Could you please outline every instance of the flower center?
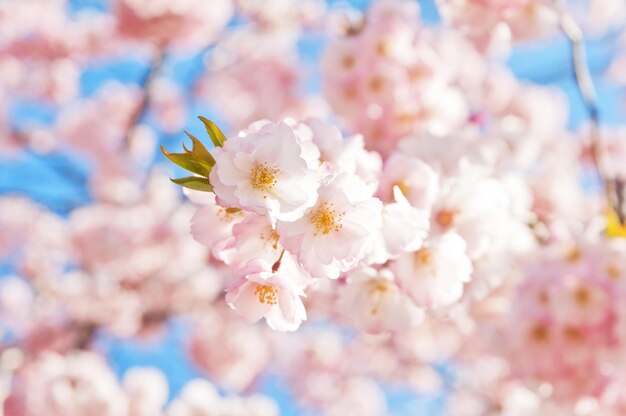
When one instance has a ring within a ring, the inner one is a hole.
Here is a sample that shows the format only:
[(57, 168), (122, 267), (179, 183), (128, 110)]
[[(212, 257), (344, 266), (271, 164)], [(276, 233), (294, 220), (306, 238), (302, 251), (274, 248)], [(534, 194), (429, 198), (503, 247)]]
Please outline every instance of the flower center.
[(381, 92), (384, 86), (384, 82), (383, 78), (379, 76), (375, 76), (369, 81), (368, 85), (370, 90), (375, 93)]
[(379, 311), (383, 301), (383, 297), (386, 293), (391, 291), (392, 285), (390, 281), (382, 279), (377, 279), (369, 282), (369, 295), (375, 297), (374, 301), (374, 305), (370, 311), (371, 315), (376, 315)]
[(351, 69), (354, 65), (355, 64), (355, 60), (354, 56), (350, 55), (344, 55), (341, 61), (341, 64), (343, 68), (347, 70)]
[(568, 262), (573, 263), (574, 263), (578, 261), (582, 258), (582, 253), (580, 249), (578, 247), (574, 246), (567, 252), (565, 258)]
[(582, 330), (576, 327), (570, 326), (568, 326), (563, 329), (563, 334), (566, 339), (572, 342), (576, 343), (580, 342), (584, 340), (585, 336)]
[(333, 204), (324, 202), (313, 213), (310, 218), (310, 222), (316, 227), (316, 233), (313, 235), (318, 235), (320, 232), (325, 235), (330, 233), (332, 231), (340, 231), (342, 227), (340, 221), (345, 212), (338, 213), (333, 207)]
[(260, 239), (265, 242), (264, 243), (264, 247), (268, 245), (268, 244), (271, 245), (272, 249), (277, 250), (278, 250), (278, 243), (280, 236), (275, 230), (269, 227), (268, 228), (268, 233), (261, 233), (260, 235)]
[(586, 306), (591, 300), (591, 294), (589, 290), (587, 288), (583, 287), (578, 287), (574, 292), (574, 298), (578, 305), (582, 307)]
[(610, 278), (614, 279), (618, 279), (621, 275), (622, 271), (621, 267), (617, 264), (611, 264), (607, 267), (606, 272)]
[(228, 223), (232, 222), (240, 218), (243, 218), (244, 214), (243, 211), (239, 210), (235, 208), (226, 208), (218, 207), (216, 215), (221, 221)]
[(431, 264), (432, 260), (432, 251), (427, 248), (422, 248), (415, 252), (415, 259), (419, 265), (424, 266)]
[(258, 296), (259, 302), (263, 304), (276, 305), (278, 302), (278, 290), (276, 287), (269, 285), (258, 285), (255, 290), (254, 294)]
[(254, 165), (251, 174), (251, 179), (250, 177), (251, 184), (254, 189), (266, 191), (270, 189), (275, 185), (276, 181), (276, 175), (278, 170), (270, 167), (265, 163)]
[(437, 213), (437, 214), (435, 219), (437, 223), (438, 224), (443, 228), (448, 228), (452, 226), (455, 218), (455, 214), (453, 211), (447, 210), (442, 210)]
[(546, 325), (540, 324), (536, 324), (530, 329), (529, 334), (530, 338), (534, 341), (538, 343), (543, 343), (549, 341), (549, 330)]
[(408, 197), (410, 190), (410, 186), (404, 181), (401, 180), (394, 183), (393, 182), (392, 189), (392, 193), (393, 191), (393, 187), (397, 186), (402, 193), (405, 197)]

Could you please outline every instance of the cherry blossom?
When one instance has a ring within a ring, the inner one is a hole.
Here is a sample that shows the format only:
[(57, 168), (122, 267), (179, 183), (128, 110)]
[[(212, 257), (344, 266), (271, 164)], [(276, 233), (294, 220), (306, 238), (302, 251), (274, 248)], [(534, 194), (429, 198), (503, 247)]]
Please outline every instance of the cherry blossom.
[(256, 262), (251, 262), (239, 271), (239, 277), (227, 289), (228, 294), (226, 299), (229, 305), (246, 321), (250, 323), (255, 322), (264, 317), (271, 328), (284, 331), (297, 329), (306, 318), (306, 312), (301, 299), (305, 294), (294, 280), (292, 273), (297, 272), (289, 267), (287, 262), (276, 271), (268, 263)]
[(365, 185), (356, 178), (345, 173), (328, 180), (320, 187), (316, 204), (305, 212), (301, 219), (291, 223), (280, 222), (277, 228), (282, 244), (291, 251), (296, 253), (298, 259), (314, 277), (338, 278), (340, 274), (353, 268), (373, 250), (373, 238), (382, 225), (382, 204), (380, 200), (371, 196)]
[(285, 123), (267, 123), (258, 129), (246, 132), (239, 136), (227, 140), (224, 146), (213, 151), (216, 162), (210, 177), (219, 204), (228, 207), (248, 209), (261, 215), (268, 215), (271, 220), (294, 220), (301, 216), (304, 210), (314, 204), (319, 183), (314, 171), (303, 154), (305, 150), (298, 140), (297, 133)]
[(383, 331), (400, 330), (417, 325), (424, 318), (424, 312), (413, 304), (410, 299), (403, 294), (393, 280), (393, 276), (389, 270), (377, 271), (373, 269), (363, 269), (351, 273), (349, 281), (343, 289), (341, 302), (346, 313), (351, 315), (357, 327), (368, 332), (374, 333)]
[(415, 300), (417, 304), (430, 309), (449, 305), (460, 299), (463, 293), (464, 286), (471, 278), (472, 264), (468, 257), (466, 250), (466, 244), (458, 234), (450, 231), (440, 236), (426, 241), (423, 247), (415, 252), (404, 254), (392, 262), (390, 267), (406, 292)]
[(210, 8), (203, 13), (197, 13), (203, 6), (202, 2), (186, 1), (176, 6), (166, 1), (155, 2), (139, 0), (115, 0), (115, 11), (118, 23), (118, 29), (123, 35), (133, 38), (152, 41), (158, 46), (171, 43), (177, 44), (184, 48), (190, 48), (203, 47), (213, 40), (230, 18), (233, 11), (233, 5), (231, 0), (219, 0), (212, 3)]
[(53, 415), (81, 415), (98, 414), (110, 416), (124, 414), (128, 411), (128, 401), (114, 375), (108, 367), (102, 357), (97, 354), (88, 352), (76, 352), (65, 356), (49, 353), (44, 354), (36, 361), (21, 369), (16, 382), (16, 388), (8, 401), (21, 402), (22, 415), (46, 413)]

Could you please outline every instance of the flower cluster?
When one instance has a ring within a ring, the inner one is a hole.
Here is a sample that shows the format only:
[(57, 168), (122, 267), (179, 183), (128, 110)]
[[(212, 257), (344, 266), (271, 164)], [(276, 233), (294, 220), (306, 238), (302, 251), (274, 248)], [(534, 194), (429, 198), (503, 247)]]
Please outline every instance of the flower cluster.
[[(337, 308), (351, 315), (356, 326), (368, 332), (380, 332), (414, 327), (422, 321), (425, 311), (442, 310), (460, 301), (477, 265), (487, 262), (490, 254), (502, 257), (519, 251), (519, 242), (513, 243), (506, 238), (512, 232), (524, 232), (524, 210), (514, 211), (515, 200), (505, 189), (503, 182), (492, 175), (484, 164), (463, 159), (457, 161), (462, 167), (451, 171), (432, 167), (419, 157), (434, 157), (419, 150), (418, 139), (409, 138), (383, 163), (379, 153), (365, 150), (361, 136), (345, 138), (337, 127), (316, 119), (299, 122), (289, 119), (276, 123), (262, 121), (254, 123), (237, 135), (227, 139), (207, 119), (202, 119), (216, 146), (210, 153), (193, 137), (194, 149), (184, 154), (164, 153), (173, 161), (197, 173), (206, 172), (198, 166), (204, 163), (211, 169), (206, 179), (214, 195), (203, 196), (192, 189), (190, 196), (201, 204), (192, 221), (192, 231), (196, 240), (208, 246), (213, 256), (231, 267), (237, 277), (227, 289), (226, 301), (249, 323), (264, 317), (271, 328), (279, 330), (295, 330), (306, 317), (303, 297), (319, 290), (321, 279), (339, 280)], [(193, 189), (201, 179), (197, 176), (175, 181)]]
[(510, 340), (510, 359), (513, 375), (529, 382), (549, 382), (553, 390), (552, 395), (560, 400), (570, 401), (574, 398), (586, 396), (601, 396), (617, 368), (609, 364), (623, 358), (625, 312), (623, 305), (626, 294), (624, 290), (624, 280), (626, 276), (625, 248), (622, 241), (608, 242), (583, 240), (564, 248), (558, 245), (549, 249), (542, 259), (533, 262), (518, 290), (517, 301), (513, 308), (510, 318), (512, 322), (523, 322), (522, 326), (515, 329), (509, 327), (506, 339)]
[(95, 414), (106, 416), (185, 416), (189, 415), (206, 416), (215, 415), (252, 416), (269, 416), (278, 415), (277, 405), (269, 398), (261, 395), (220, 397), (214, 386), (206, 380), (196, 379), (188, 382), (178, 396), (168, 404), (168, 390), (167, 381), (164, 376), (157, 368), (134, 368), (126, 373), (121, 385), (101, 355), (94, 352), (73, 351), (63, 355), (48, 353), (44, 354), (36, 360), (21, 368), (16, 377), (16, 387), (5, 403), (4, 411), (13, 416), (27, 416), (44, 413), (53, 416), (77, 416)]
[[(467, 99), (459, 88), (468, 78), (467, 73), (480, 72), (482, 63), (468, 42), (454, 33), (439, 33), (417, 24), (418, 3), (401, 1), (375, 2), (367, 14), (366, 21), (362, 28), (348, 28), (347, 33), (333, 40), (326, 49), (322, 58), (322, 66), (325, 96), (335, 113), (340, 116), (345, 126), (364, 135), (368, 147), (377, 150), (386, 155), (394, 148), (398, 140), (413, 132), (429, 132), (446, 135), (463, 124), (470, 116), (470, 109)], [(466, 70), (462, 72), (449, 65), (450, 59), (458, 59), (467, 65)]]

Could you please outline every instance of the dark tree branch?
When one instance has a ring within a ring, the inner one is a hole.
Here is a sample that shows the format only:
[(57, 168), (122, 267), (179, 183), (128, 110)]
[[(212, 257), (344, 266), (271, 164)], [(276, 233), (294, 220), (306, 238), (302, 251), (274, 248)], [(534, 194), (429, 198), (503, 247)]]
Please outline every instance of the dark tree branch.
[(560, 29), (570, 42), (572, 50), (572, 63), (577, 86), (586, 107), (590, 121), (590, 130), (589, 134), (591, 155), (593, 166), (602, 184), (608, 206), (616, 213), (622, 225), (626, 224), (626, 216), (624, 200), (624, 187), (623, 180), (616, 178), (609, 178), (603, 169), (602, 156), (601, 123), (597, 95), (587, 62), (587, 54), (583, 32), (572, 16), (566, 10), (565, 1), (560, 1)]
[(130, 140), (148, 109), (150, 105), (151, 91), (154, 81), (160, 72), (164, 62), (166, 54), (166, 45), (162, 45), (158, 47), (155, 58), (146, 72), (140, 84), (142, 91), (142, 96), (139, 104), (129, 121), (127, 133), (122, 143), (122, 148), (126, 150), (130, 144)]

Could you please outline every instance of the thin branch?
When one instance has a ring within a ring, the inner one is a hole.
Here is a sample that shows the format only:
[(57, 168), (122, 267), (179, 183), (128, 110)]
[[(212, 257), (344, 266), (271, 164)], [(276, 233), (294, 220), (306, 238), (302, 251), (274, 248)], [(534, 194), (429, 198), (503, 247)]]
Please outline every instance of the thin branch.
[(160, 72), (164, 62), (166, 54), (166, 45), (162, 45), (157, 48), (156, 56), (145, 74), (140, 84), (142, 91), (142, 95), (141, 100), (136, 110), (129, 121), (127, 133), (122, 143), (122, 148), (127, 150), (130, 144), (130, 140), (148, 109), (150, 105), (151, 91), (154, 81)]
[(617, 178), (608, 178), (603, 168), (602, 161), (602, 148), (600, 116), (597, 95), (587, 62), (587, 54), (583, 32), (572, 16), (567, 12), (565, 1), (561, 1), (559, 5), (560, 13), (560, 27), (562, 32), (568, 39), (572, 48), (572, 61), (574, 73), (578, 89), (582, 97), (590, 119), (590, 147), (593, 166), (602, 184), (608, 206), (617, 214), (622, 226), (626, 223), (623, 189), (623, 181)]

